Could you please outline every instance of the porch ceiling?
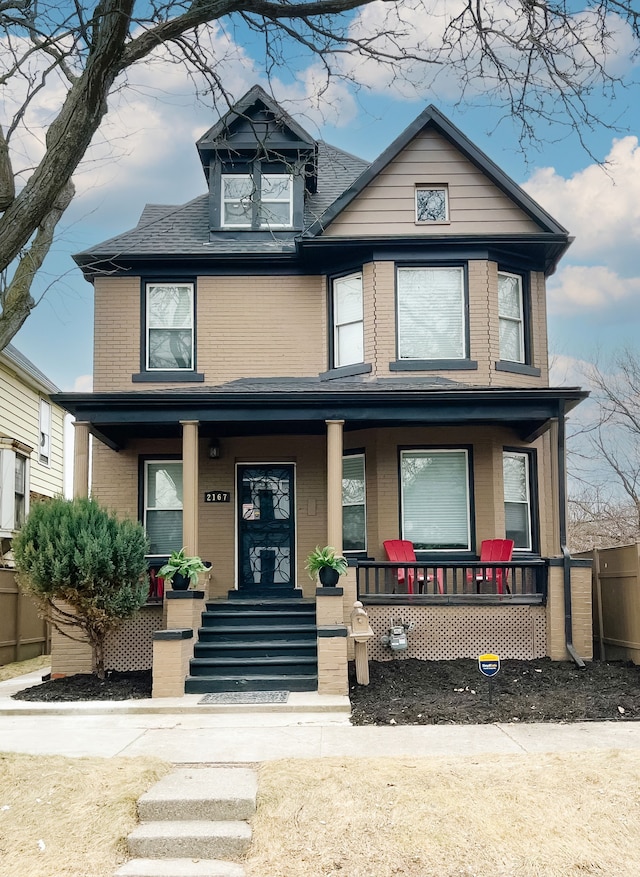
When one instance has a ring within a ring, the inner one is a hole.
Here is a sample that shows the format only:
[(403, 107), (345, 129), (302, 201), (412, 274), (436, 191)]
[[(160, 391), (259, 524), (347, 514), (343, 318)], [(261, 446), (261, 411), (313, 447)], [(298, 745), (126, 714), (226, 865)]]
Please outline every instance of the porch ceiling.
[(240, 435), (325, 434), (325, 420), (345, 420), (345, 430), (426, 425), (474, 425), (509, 424), (523, 441), (531, 441), (548, 429), (551, 421), (570, 410), (589, 394), (577, 388), (414, 390), (393, 388), (340, 391), (330, 387), (316, 387), (303, 392), (279, 388), (275, 384), (266, 391), (231, 392), (220, 388), (89, 394), (61, 393), (51, 397), (80, 421), (89, 422), (96, 437), (115, 449), (124, 448), (131, 439), (143, 437), (177, 437), (181, 435), (180, 421), (199, 421), (202, 437)]

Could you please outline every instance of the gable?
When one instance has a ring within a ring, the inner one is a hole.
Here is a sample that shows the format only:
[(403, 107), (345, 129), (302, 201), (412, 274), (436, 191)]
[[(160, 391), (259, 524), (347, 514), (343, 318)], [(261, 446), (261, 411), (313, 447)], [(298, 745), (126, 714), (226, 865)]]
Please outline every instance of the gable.
[[(497, 234), (538, 233), (548, 230), (536, 222), (483, 171), (449, 141), (432, 127), (425, 127), (400, 151), (330, 223), (323, 233), (323, 237), (344, 236), (410, 235), (426, 237), (468, 234)], [(449, 201), (449, 221), (445, 223), (415, 223), (415, 187), (421, 184), (447, 185)]]

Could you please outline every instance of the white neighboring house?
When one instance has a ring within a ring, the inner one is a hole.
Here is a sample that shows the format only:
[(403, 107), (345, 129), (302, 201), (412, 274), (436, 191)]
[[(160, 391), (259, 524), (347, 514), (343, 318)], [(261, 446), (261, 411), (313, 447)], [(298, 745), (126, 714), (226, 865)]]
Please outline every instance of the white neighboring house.
[(0, 352), (0, 566), (12, 566), (11, 540), (26, 518), (32, 501), (63, 494), (64, 459), (63, 448), (63, 432), (64, 410), (51, 401), (50, 395), (60, 391), (45, 375), (11, 344)]

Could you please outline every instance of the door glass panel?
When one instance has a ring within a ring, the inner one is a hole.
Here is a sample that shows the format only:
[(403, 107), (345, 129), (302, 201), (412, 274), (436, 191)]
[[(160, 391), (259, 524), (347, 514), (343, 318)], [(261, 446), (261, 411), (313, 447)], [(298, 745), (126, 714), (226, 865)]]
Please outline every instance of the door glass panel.
[(243, 466), (238, 469), (239, 531), (239, 587), (246, 589), (267, 589), (275, 587), (294, 587), (293, 528), (293, 468), (289, 466)]

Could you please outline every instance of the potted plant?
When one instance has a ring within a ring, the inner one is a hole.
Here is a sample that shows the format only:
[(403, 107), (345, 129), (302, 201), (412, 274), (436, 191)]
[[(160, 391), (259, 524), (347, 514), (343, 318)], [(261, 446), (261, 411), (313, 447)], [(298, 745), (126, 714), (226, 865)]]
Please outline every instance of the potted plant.
[(305, 565), (310, 578), (314, 580), (318, 577), (323, 586), (336, 586), (340, 576), (347, 572), (348, 564), (346, 558), (335, 553), (335, 548), (328, 546), (321, 548), (318, 546), (308, 555)]
[(178, 551), (172, 552), (167, 562), (157, 571), (157, 576), (170, 583), (173, 590), (187, 590), (189, 586), (197, 584), (198, 574), (209, 568), (210, 564), (206, 564), (197, 556), (186, 556), (184, 547)]

